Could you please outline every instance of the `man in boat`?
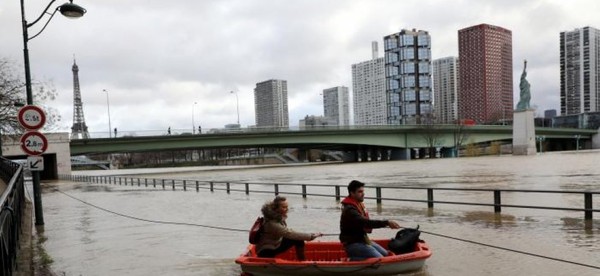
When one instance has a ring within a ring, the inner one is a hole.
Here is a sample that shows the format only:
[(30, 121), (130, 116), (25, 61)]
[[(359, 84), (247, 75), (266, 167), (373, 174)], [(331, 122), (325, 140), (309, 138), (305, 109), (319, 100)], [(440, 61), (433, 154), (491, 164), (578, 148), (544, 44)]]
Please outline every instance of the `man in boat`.
[(352, 260), (358, 261), (369, 258), (387, 256), (389, 252), (376, 243), (370, 241), (368, 234), (372, 232), (372, 229), (388, 227), (395, 229), (401, 228), (397, 222), (390, 220), (374, 220), (370, 219), (367, 211), (363, 203), (364, 197), (364, 188), (365, 184), (356, 180), (352, 180), (347, 187), (349, 195), (342, 200), (342, 212), (340, 222), (340, 233), (339, 238), (345, 249), (347, 256)]
[(268, 202), (263, 205), (261, 210), (265, 220), (263, 227), (264, 229), (256, 246), (256, 250), (259, 257), (263, 257), (270, 258), (274, 257), (278, 254), (284, 252), (293, 246), (295, 247), (297, 259), (301, 261), (305, 260), (304, 247), (305, 241), (309, 241), (321, 236), (321, 233), (306, 233), (296, 232), (287, 227), (286, 221), (288, 210), (288, 203), (285, 197), (277, 196), (272, 202)]

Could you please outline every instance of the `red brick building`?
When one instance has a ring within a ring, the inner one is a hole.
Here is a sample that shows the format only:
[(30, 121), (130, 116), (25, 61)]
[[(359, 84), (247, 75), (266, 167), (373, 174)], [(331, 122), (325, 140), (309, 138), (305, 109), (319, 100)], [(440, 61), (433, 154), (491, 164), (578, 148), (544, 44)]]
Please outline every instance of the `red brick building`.
[(458, 31), (459, 51), (459, 65), (458, 114), (459, 119), (472, 119), (479, 124), (500, 123), (512, 120), (513, 104), (512, 31), (500, 27), (486, 24), (475, 25)]

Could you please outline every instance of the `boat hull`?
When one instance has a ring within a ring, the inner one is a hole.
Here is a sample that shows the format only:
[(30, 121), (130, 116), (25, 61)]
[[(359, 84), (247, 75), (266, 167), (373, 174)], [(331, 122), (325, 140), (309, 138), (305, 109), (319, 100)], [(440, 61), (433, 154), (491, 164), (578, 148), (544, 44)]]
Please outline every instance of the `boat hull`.
[[(427, 258), (431, 257), (431, 252), (425, 242), (420, 242), (415, 246), (415, 251), (405, 254), (388, 256), (381, 258), (373, 258), (360, 261), (349, 261), (342, 246), (339, 242), (307, 242), (305, 246), (305, 254), (307, 259), (304, 261), (299, 261), (295, 260), (295, 253), (293, 248), (279, 255), (275, 258), (258, 258), (256, 255), (254, 245), (250, 245), (245, 253), (236, 259), (236, 263), (240, 264), (243, 272), (247, 275), (260, 276), (267, 275), (271, 276), (276, 275), (344, 275), (348, 274), (355, 275), (395, 275), (400, 273), (418, 270), (422, 268)], [(385, 248), (390, 240), (374, 240)]]

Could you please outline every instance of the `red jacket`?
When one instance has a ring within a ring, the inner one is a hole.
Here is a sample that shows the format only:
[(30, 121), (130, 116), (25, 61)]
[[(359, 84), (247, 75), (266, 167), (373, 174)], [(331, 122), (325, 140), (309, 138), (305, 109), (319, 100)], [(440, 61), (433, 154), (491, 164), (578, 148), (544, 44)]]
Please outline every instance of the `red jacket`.
[(368, 213), (361, 202), (358, 202), (350, 197), (346, 197), (342, 202), (342, 212), (340, 222), (340, 232), (339, 239), (344, 245), (358, 242), (363, 243), (367, 243), (368, 239), (367, 233), (370, 233), (373, 228), (381, 228), (389, 226), (387, 220), (370, 220)]

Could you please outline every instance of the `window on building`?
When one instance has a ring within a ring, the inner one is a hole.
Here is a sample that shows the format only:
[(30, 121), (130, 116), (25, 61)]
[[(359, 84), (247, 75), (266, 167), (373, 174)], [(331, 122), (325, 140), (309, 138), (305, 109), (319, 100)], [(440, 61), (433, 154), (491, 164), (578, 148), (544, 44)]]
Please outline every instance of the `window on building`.
[(388, 87), (390, 90), (393, 89), (397, 89), (399, 88), (399, 84), (398, 80), (394, 79), (389, 79), (388, 82)]
[(406, 103), (404, 106), (404, 114), (402, 115), (409, 115), (407, 116), (416, 115), (416, 104), (412, 103)]
[(432, 112), (432, 108), (431, 104), (425, 103), (421, 104), (420, 105), (420, 110), (421, 114), (425, 114), (430, 113)]
[(422, 87), (430, 87), (431, 85), (431, 78), (428, 76), (419, 76), (419, 86)]
[(419, 48), (418, 51), (419, 60), (428, 60), (432, 57), (430, 55), (430, 50), (426, 48)]
[(430, 66), (428, 62), (420, 62), (418, 65), (419, 69), (419, 73), (430, 73)]
[(414, 37), (412, 35), (408, 35), (404, 34), (406, 35), (401, 35), (401, 45), (399, 46), (413, 46), (414, 44)]
[(401, 52), (401, 59), (404, 60), (410, 60), (414, 59), (414, 49), (412, 48), (403, 48)]
[(415, 73), (414, 63), (405, 62), (401, 65), (402, 67), (401, 74), (410, 74)]
[(414, 90), (407, 90), (405, 91), (404, 92), (404, 101), (415, 101), (416, 99), (416, 91)]
[(390, 63), (398, 61), (398, 53), (390, 52), (388, 52), (385, 54), (386, 58), (386, 63)]
[(402, 88), (408, 88), (415, 87), (415, 77), (413, 76), (406, 76), (402, 78)]
[(430, 36), (425, 34), (420, 34), (422, 35), (418, 35), (417, 39), (418, 41), (418, 45), (421, 46), (429, 46), (431, 44), (430, 40)]
[(431, 92), (427, 90), (423, 91), (420, 91), (420, 101), (431, 101)]
[(386, 51), (390, 49), (395, 48), (398, 43), (396, 42), (398, 41), (397, 38), (393, 37), (392, 37), (385, 39), (384, 45)]

